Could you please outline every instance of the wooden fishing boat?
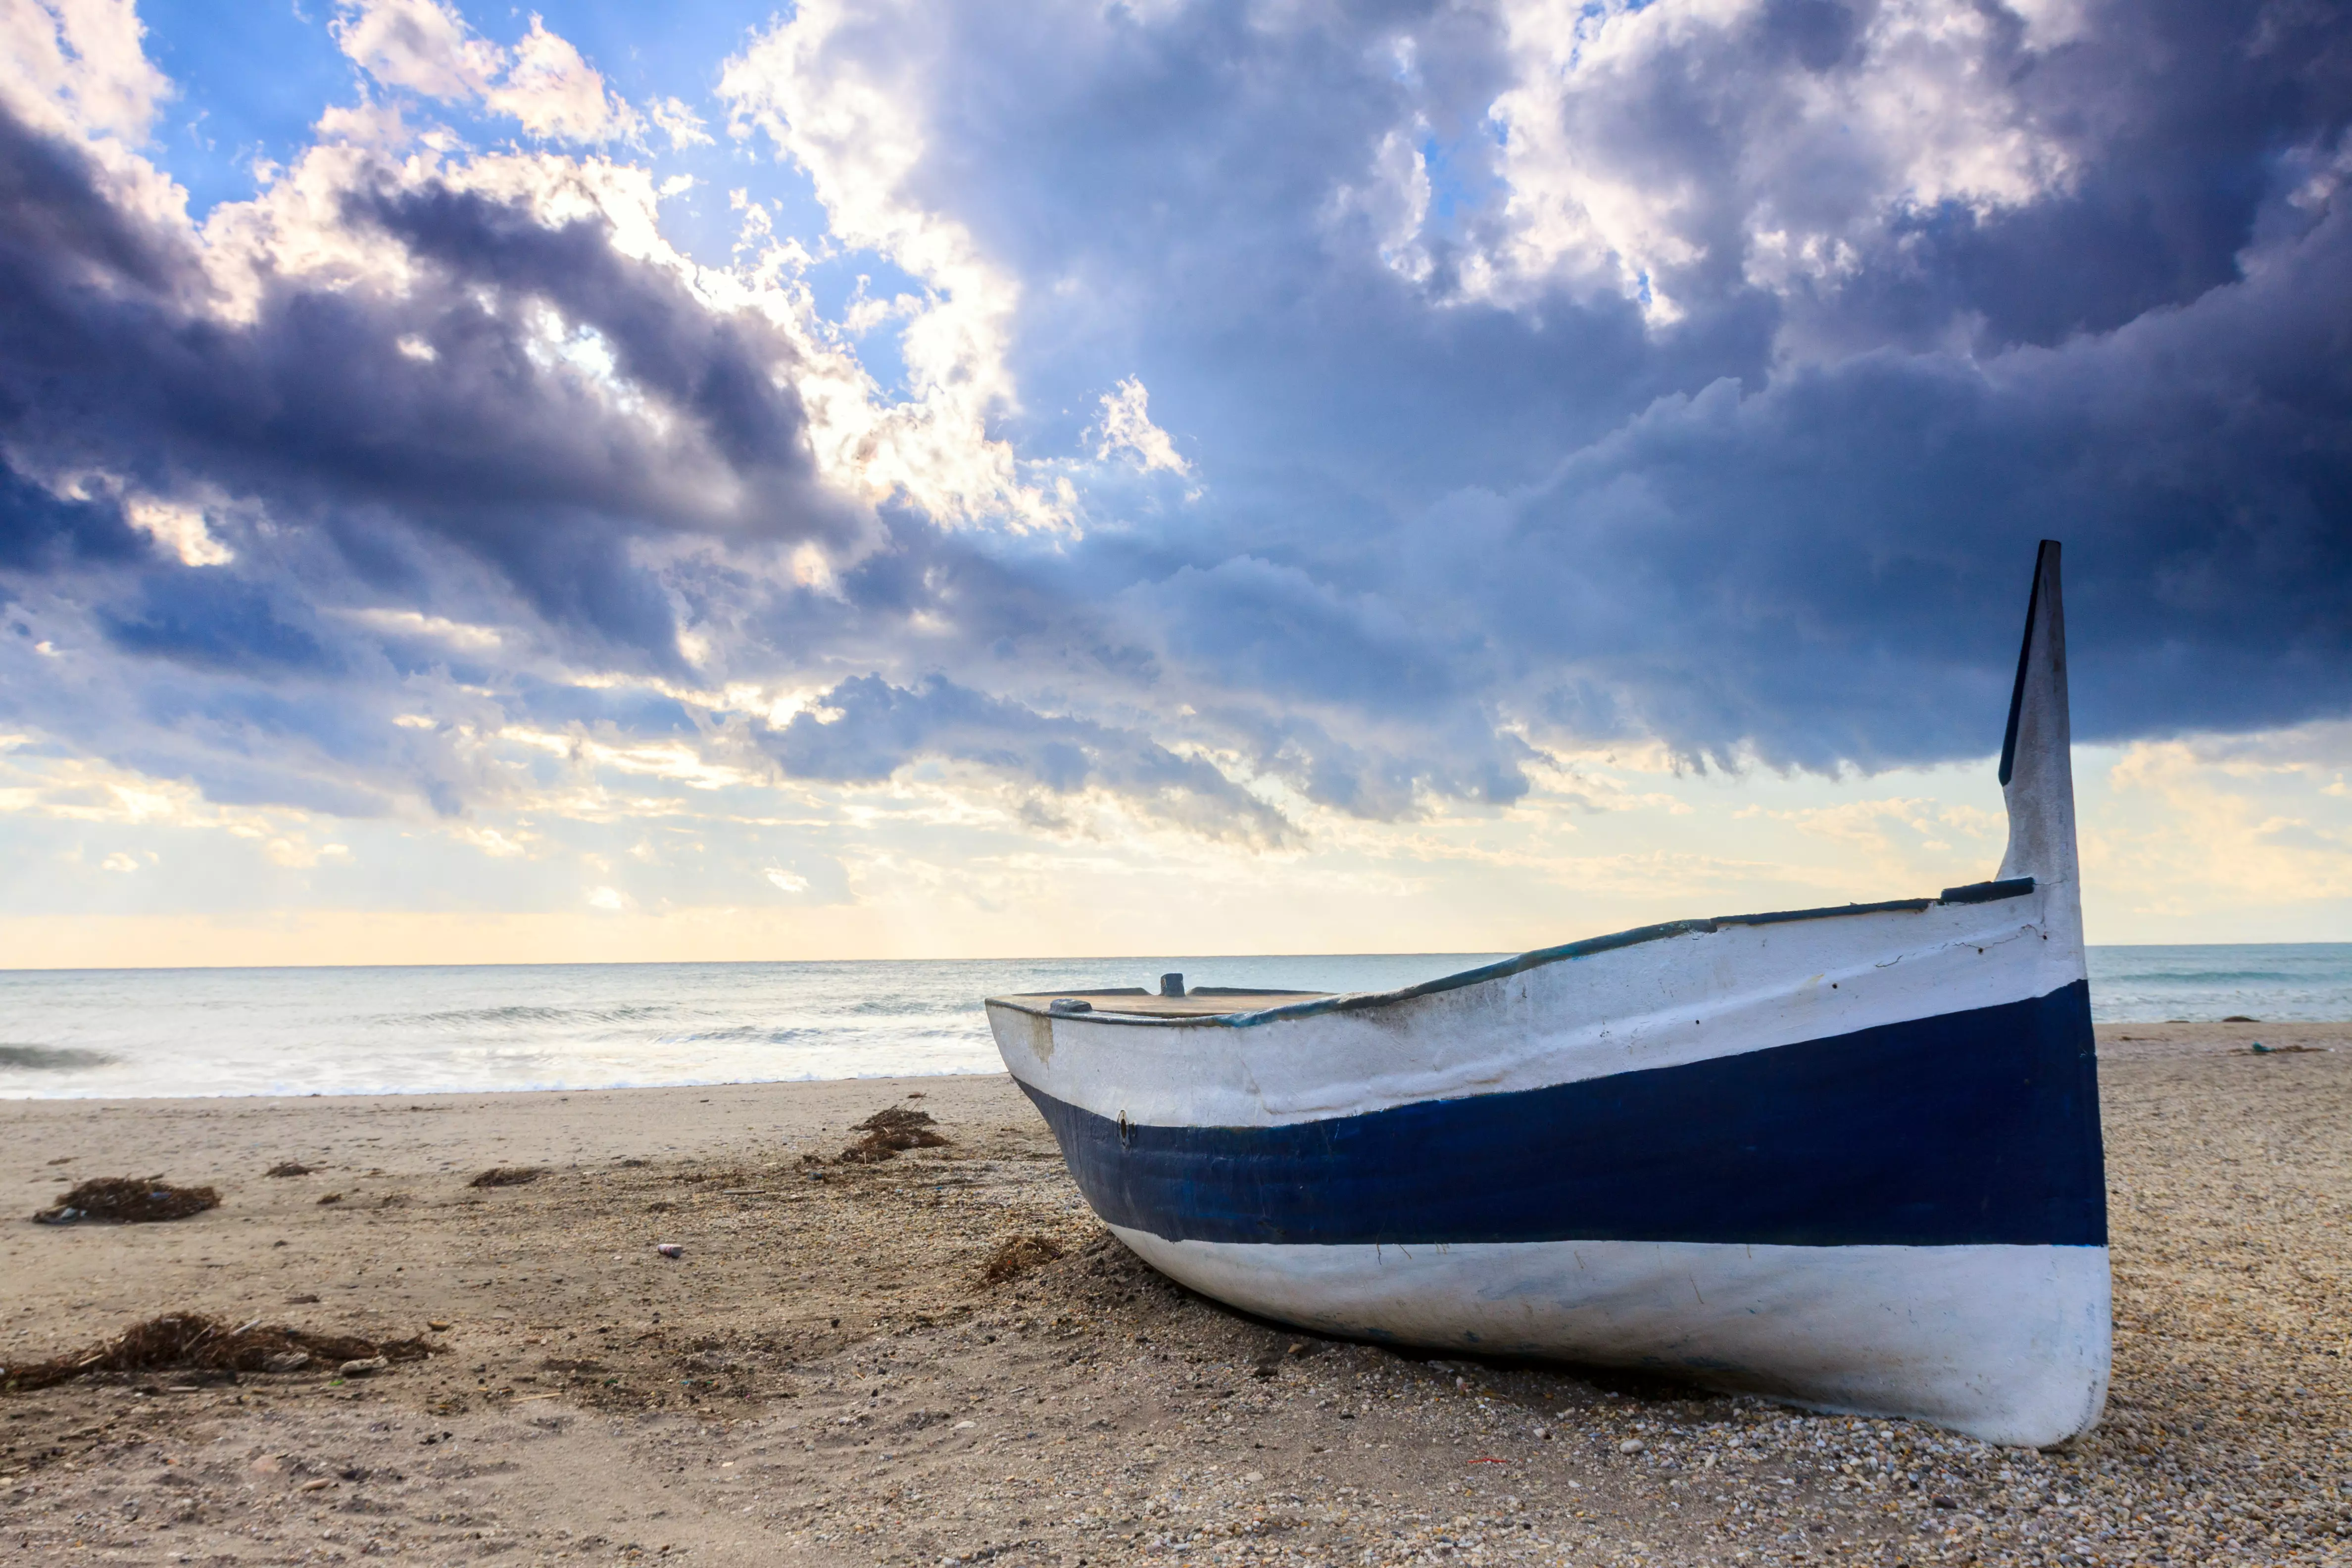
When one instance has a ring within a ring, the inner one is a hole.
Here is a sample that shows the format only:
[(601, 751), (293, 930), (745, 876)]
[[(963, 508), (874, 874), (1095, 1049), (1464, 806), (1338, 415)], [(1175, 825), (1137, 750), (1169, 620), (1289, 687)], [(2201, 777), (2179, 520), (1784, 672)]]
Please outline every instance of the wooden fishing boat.
[(987, 1009), (1005, 1065), (1048, 1121), (1084, 1196), (1123, 1242), (1171, 1278), (1248, 1312), (1338, 1335), (1636, 1367), (1827, 1410), (1916, 1417), (2001, 1444), (2049, 1445), (2092, 1426), (2103, 1410), (2110, 1363), (2110, 1297), (2102, 1148), (2079, 900), (2058, 545), (2045, 542), (2038, 560), (2000, 765), (2011, 832), (1995, 879), (1875, 904), (1672, 922), (1566, 944), (1383, 994), (1115, 990), (991, 998)]

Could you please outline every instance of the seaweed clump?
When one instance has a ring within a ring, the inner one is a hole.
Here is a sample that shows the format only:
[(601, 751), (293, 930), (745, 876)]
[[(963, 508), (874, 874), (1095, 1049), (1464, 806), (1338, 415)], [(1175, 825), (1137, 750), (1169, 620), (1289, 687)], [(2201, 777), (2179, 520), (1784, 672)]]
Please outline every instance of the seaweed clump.
[(896, 1158), (899, 1152), (914, 1148), (948, 1146), (950, 1141), (935, 1130), (934, 1119), (927, 1112), (894, 1105), (878, 1112), (850, 1129), (867, 1135), (841, 1152), (837, 1159), (844, 1163), (873, 1163)]
[(1008, 1283), (1064, 1256), (1065, 1248), (1051, 1238), (1039, 1236), (1024, 1236), (1007, 1240), (997, 1248), (982, 1269), (982, 1283), (992, 1286)]
[(157, 1317), (135, 1325), (112, 1340), (79, 1352), (37, 1363), (0, 1367), (0, 1392), (29, 1391), (51, 1386), (88, 1374), (179, 1370), (218, 1373), (294, 1372), (318, 1363), (331, 1367), (382, 1358), (382, 1364), (424, 1359), (434, 1348), (420, 1339), (383, 1342), (254, 1323), (236, 1328), (202, 1314), (182, 1313)]
[(493, 1167), (480, 1173), (469, 1181), (468, 1186), (474, 1188), (489, 1188), (525, 1184), (537, 1181), (549, 1173), (542, 1167)]
[(58, 1203), (34, 1215), (37, 1223), (62, 1225), (88, 1222), (128, 1224), (176, 1220), (215, 1207), (222, 1200), (211, 1186), (182, 1187), (164, 1183), (160, 1176), (142, 1178), (113, 1177), (89, 1179), (71, 1189)]

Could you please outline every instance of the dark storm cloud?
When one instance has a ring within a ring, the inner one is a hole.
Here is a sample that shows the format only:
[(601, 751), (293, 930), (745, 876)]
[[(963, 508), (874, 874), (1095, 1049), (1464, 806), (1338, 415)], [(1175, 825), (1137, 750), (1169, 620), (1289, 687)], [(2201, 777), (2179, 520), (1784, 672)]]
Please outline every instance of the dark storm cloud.
[[(659, 395), (700, 423), (738, 476), (772, 473), (793, 484), (806, 481), (810, 469), (803, 413), (796, 393), (776, 376), (797, 358), (780, 334), (748, 318), (719, 315), (689, 295), (677, 279), (618, 255), (604, 225), (583, 220), (553, 228), (509, 205), (446, 187), (383, 193), (354, 199), (351, 205), (419, 258), (440, 263), (453, 279), (488, 284), (554, 303), (573, 323), (599, 330), (614, 348), (620, 372), (635, 385)], [(461, 337), (479, 324), (472, 311), (453, 322), (445, 311), (446, 331)]]
[[(1653, 732), (1689, 756), (1872, 767), (1982, 753), (1995, 742), (2034, 541), (2066, 539), (2083, 734), (2103, 738), (2280, 724), (2352, 707), (2352, 384), (2345, 375), (2352, 16), (2343, 5), (2168, 4), (2089, 7), (2071, 37), (2035, 43), (2022, 17), (1994, 11), (1969, 107), (2005, 91), (2010, 124), (2062, 172), (2023, 203), (1901, 206), (1873, 226), (1872, 165), (1825, 153), (1757, 175), (1793, 94), (1855, 79), (1878, 6), (1772, 4), (1717, 33), (1695, 24), (1644, 72), (1593, 87), (1626, 112), (1582, 152), (1654, 180), (1706, 252), (1670, 280), (1685, 319), (1626, 341), (1631, 305), (1569, 287), (1508, 308), (1461, 295), (1459, 265), (1499, 224), (1466, 123), (1502, 79), (1493, 28), (1400, 6), (1355, 29), (1309, 25), (1248, 39), (1224, 12), (1195, 9), (1163, 28), (1071, 26), (1050, 42), (969, 6), (944, 19), (958, 39), (930, 91), (947, 148), (918, 177), (928, 198), (1066, 288), (1035, 295), (1024, 378), (1070, 401), (1131, 367), (1152, 387), (1154, 416), (1202, 453), (1209, 500), (1089, 545), (1080, 581), (1118, 599), (1163, 690), (1197, 701), (1317, 797), (1389, 816), (1417, 788), (1481, 799), (1517, 771), (1507, 751), (1464, 742), (1515, 715), (1562, 739)], [(1453, 151), (1463, 214), (1424, 226), (1436, 261), (1410, 278), (1348, 236), (1331, 191), (1368, 184), (1378, 141), (1394, 127)], [(1769, 289), (1752, 274), (1754, 235), (1769, 222), (1829, 225), (1854, 247), (1843, 268)], [(1016, 104), (973, 90), (987, 77), (1038, 81)]]
[[(120, 201), (92, 153), (32, 130), (0, 106), (0, 566), (22, 616), (40, 607), (63, 651), (36, 658), (23, 621), (0, 711), (122, 763), (198, 783), (213, 799), (365, 813), (407, 795), (446, 813), (498, 785), (445, 734), (394, 728), (412, 676), (450, 678), (447, 642), (374, 633), (340, 610), (398, 609), (528, 622), (497, 670), (458, 668), (455, 679), (512, 681), (513, 654), (545, 639), (604, 667), (680, 669), (671, 600), (662, 575), (636, 559), (637, 541), (837, 536), (852, 521), (813, 486), (798, 402), (772, 384), (793, 355), (769, 330), (700, 308), (672, 275), (615, 255), (601, 224), (538, 225), (509, 208), (439, 191), (362, 195), (350, 219), (368, 245), (407, 248), (414, 270), (397, 291), (338, 280), (314, 287), (265, 271), (249, 317), (221, 310), (190, 235)], [(674, 413), (667, 435), (532, 358), (527, 312), (542, 308), (606, 338), (622, 376)], [(128, 522), (127, 490), (202, 502), (235, 563), (186, 567)]]
[(0, 570), (43, 571), (77, 563), (131, 562), (146, 553), (148, 539), (129, 524), (119, 503), (111, 499), (68, 499), (27, 479), (0, 459)]
[(286, 614), (264, 586), (212, 570), (162, 571), (141, 581), (131, 604), (101, 612), (100, 620), (112, 642), (121, 649), (194, 666), (236, 670), (287, 670), (315, 674), (332, 673), (336, 660), (309, 630), (294, 622), (308, 616)]
[[(350, 203), (363, 237), (404, 248), (418, 270), (401, 290), (268, 279), (250, 323), (212, 310), (188, 241), (119, 211), (88, 154), (0, 112), (0, 444), (56, 470), (91, 466), (167, 495), (195, 480), (349, 539), (364, 571), (371, 532), (413, 531), (491, 563), (549, 623), (656, 668), (677, 667), (672, 611), (659, 583), (631, 559), (633, 539), (709, 535), (781, 538), (840, 535), (853, 521), (814, 488), (798, 398), (778, 380), (794, 362), (780, 333), (703, 307), (675, 276), (615, 253), (605, 225), (584, 219), (552, 228), (513, 207), (440, 188), (362, 193)], [(529, 310), (551, 306), (575, 330), (601, 333), (628, 383), (674, 409), (679, 428), (667, 436), (533, 357)]]
[[(1085, 451), (1103, 392), (1139, 375), (1192, 474), (1076, 474), (1084, 534), (1042, 540), (935, 521), (902, 494), (868, 515), (817, 481), (793, 344), (751, 312), (722, 312), (592, 221), (556, 224), (453, 183), (362, 183), (345, 194), (344, 226), (411, 267), (400, 291), (268, 278), (249, 321), (218, 308), (189, 237), (131, 215), (82, 151), (0, 118), (0, 562), (16, 584), (70, 584), (126, 684), (81, 704), (88, 744), (259, 800), (281, 755), (290, 797), (421, 795), (449, 810), (491, 787), (436, 731), (383, 732), (409, 681), (457, 682), (500, 720), (685, 736), (711, 723), (690, 701), (587, 689), (530, 662), (537, 650), (680, 686), (737, 679), (830, 687), (824, 710), (758, 733), (784, 774), (858, 784), (940, 760), (993, 772), (1035, 799), (1106, 790), (1203, 830), (1278, 840), (1286, 826), (1202, 757), (1229, 755), (1316, 803), (1371, 818), (1521, 798), (1545, 748), (1653, 735), (1691, 758), (1834, 770), (1985, 754), (1996, 745), (2034, 541), (2065, 540), (2080, 734), (2095, 739), (2271, 726), (2352, 710), (2351, 16), (2315, 0), (2089, 5), (2060, 37), (1996, 5), (1955, 7), (1948, 33), (1982, 41), (1959, 75), (1882, 43), (1911, 13), (1857, 0), (1777, 0), (1685, 26), (1603, 72), (1528, 68), (1533, 22), (1476, 6), (1401, 4), (1335, 13), (914, 2), (835, 33), (814, 71), (906, 94), (877, 132), (923, 148), (899, 195), (959, 227), (1019, 289), (1008, 353), (1021, 398), (994, 428), (1033, 460)], [(1645, 284), (1681, 313), (1647, 317), (1612, 256), (1540, 253), (1495, 115), (1516, 91), (1671, 236)], [(137, 531), (108, 487), (229, 498), (215, 521), (236, 562), (187, 568)], [(1902, 156), (1802, 113), (1849, 100), (1944, 112)], [(634, 414), (546, 355), (529, 321), (550, 310), (666, 421)], [(2004, 195), (1912, 198), (1945, 156), (2004, 167)], [(788, 581), (751, 547), (810, 539), (842, 548), (824, 585)], [(1821, 242), (1813, 260), (1775, 260), (1783, 232)], [(679, 647), (681, 610), (710, 647), (698, 665)], [(117, 708), (137, 710), (136, 741), (108, 738)], [(499, 633), (453, 642), (434, 616)]]
[(2242, 253), (2259, 238), (2266, 204), (2274, 208), (2282, 183), (2336, 152), (2352, 110), (2352, 13), (2336, 4), (2222, 5), (2205, 0), (2137, 0), (2090, 7), (2082, 36), (2044, 53), (2023, 52), (2021, 24), (2011, 23), (2010, 82), (2031, 124), (2073, 157), (2073, 176), (2048, 199), (1982, 215), (1933, 206), (1904, 216), (1890, 238), (1900, 249), (1830, 292), (1808, 324), (1836, 342), (1890, 341), (1932, 343), (1957, 317), (1972, 316), (1982, 344), (2058, 343), (2073, 333), (2113, 330), (2153, 309), (2186, 303), (2237, 277)]
[[(2254, 276), (2108, 334), (1974, 360), (1887, 352), (1792, 370), (1752, 393), (1727, 380), (1659, 403), (1566, 460), (1549, 481), (1507, 493), (1455, 493), (1412, 518), (1383, 521), (1376, 548), (1321, 553), (1314, 570), (1253, 570), (1222, 594), (1201, 591), (1232, 564), (1133, 591), (1176, 623), (1169, 640), (1241, 688), (1386, 719), (1484, 698), (1571, 735), (1658, 734), (1689, 755), (1728, 760), (1751, 748), (1771, 763), (1824, 769), (1982, 754), (1996, 744), (2035, 541), (2065, 540), (2079, 736), (2109, 740), (2195, 729), (2245, 730), (2291, 722), (2352, 706), (2352, 214), (2334, 205), (2304, 234), (2266, 252)], [(1396, 608), (1386, 646), (1333, 615), (1340, 603)], [(1290, 637), (1317, 651), (1262, 653)]]
[(1200, 830), (1276, 843), (1289, 837), (1285, 820), (1207, 763), (1176, 754), (1144, 735), (1079, 718), (1044, 714), (934, 676), (908, 689), (870, 676), (845, 680), (820, 698), (821, 711), (803, 710), (779, 729), (760, 728), (761, 742), (788, 776), (837, 783), (877, 783), (925, 757), (976, 765), (1006, 778), (1062, 795), (1096, 786), (1135, 801), (1158, 816)]

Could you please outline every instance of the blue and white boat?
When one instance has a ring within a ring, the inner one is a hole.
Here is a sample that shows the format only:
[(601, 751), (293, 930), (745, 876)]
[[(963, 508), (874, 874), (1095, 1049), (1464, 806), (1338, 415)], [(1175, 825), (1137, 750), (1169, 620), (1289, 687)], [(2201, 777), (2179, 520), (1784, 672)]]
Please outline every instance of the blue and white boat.
[(2110, 1377), (2110, 1288), (2101, 1133), (2079, 898), (2058, 545), (2041, 549), (2000, 764), (2011, 836), (1997, 878), (1926, 897), (1818, 910), (1675, 921), (1550, 948), (1391, 993), (1349, 994), (1118, 991), (991, 998), (988, 1014), (1006, 1067), (1047, 1119), (1085, 1198), (1125, 1244), (1173, 1279), (1254, 1314), (1341, 1336), (1640, 1368), (1826, 1410), (1918, 1418), (2000, 1444), (2049, 1446), (2096, 1423)]

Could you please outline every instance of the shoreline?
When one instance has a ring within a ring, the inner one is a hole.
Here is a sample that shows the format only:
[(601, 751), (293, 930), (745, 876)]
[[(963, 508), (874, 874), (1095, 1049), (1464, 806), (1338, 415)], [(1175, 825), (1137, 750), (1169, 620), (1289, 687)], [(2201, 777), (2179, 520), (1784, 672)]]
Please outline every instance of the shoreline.
[[(315, 1090), (292, 1093), (231, 1091), (145, 1097), (80, 1093), (46, 1094), (0, 1089), (0, 1106), (25, 1104), (105, 1105), (125, 1108), (203, 1103), (283, 1103), (369, 1101), (395, 1098), (443, 1100), (530, 1096), (572, 1097), (678, 1093), (805, 1086), (919, 1083), (1003, 1078), (1001, 1065), (913, 1073), (904, 1072), (828, 1078), (743, 1079), (591, 1087), (485, 1089), (381, 1089), (339, 1091)], [(2146, 1047), (2147, 1051), (2242, 1048), (2255, 1041), (2315, 1049), (2352, 1047), (2352, 1020), (2231, 1023), (2190, 1020), (2106, 1022), (2094, 1025), (2103, 1058), (2119, 1047)]]
[[(25, 1551), (228, 1564), (384, 1554), (445, 1562), (507, 1549), (530, 1563), (928, 1563), (982, 1556), (1000, 1563), (1406, 1562), (1437, 1551), (1464, 1561), (1594, 1563), (2034, 1563), (2063, 1550), (2089, 1563), (2334, 1561), (2352, 1536), (2345, 1353), (2352, 1342), (2352, 1024), (2099, 1026), (2114, 1246), (2116, 1378), (2105, 1423), (2061, 1453), (2004, 1451), (1907, 1422), (1856, 1421), (1590, 1368), (1534, 1366), (1348, 1344), (1246, 1318), (1167, 1284), (1110, 1240), (1078, 1198), (1040, 1121), (1002, 1073), (595, 1090), (0, 1101), (0, 1364), (62, 1355), (173, 1310), (383, 1340), (423, 1334), (443, 1352), (375, 1375), (110, 1373), (0, 1400), (0, 1500)], [(168, 1225), (50, 1228), (25, 1221), (70, 1177), (152, 1173), (221, 1190), (220, 1208)], [(891, 1105), (928, 1110), (951, 1142), (877, 1164), (835, 1163), (856, 1121)], [(527, 1185), (470, 1187), (490, 1165), (547, 1168)], [(1025, 1242), (1026, 1272), (991, 1281), (990, 1261)], [(2252, 1040), (2311, 1050), (2249, 1056)]]

